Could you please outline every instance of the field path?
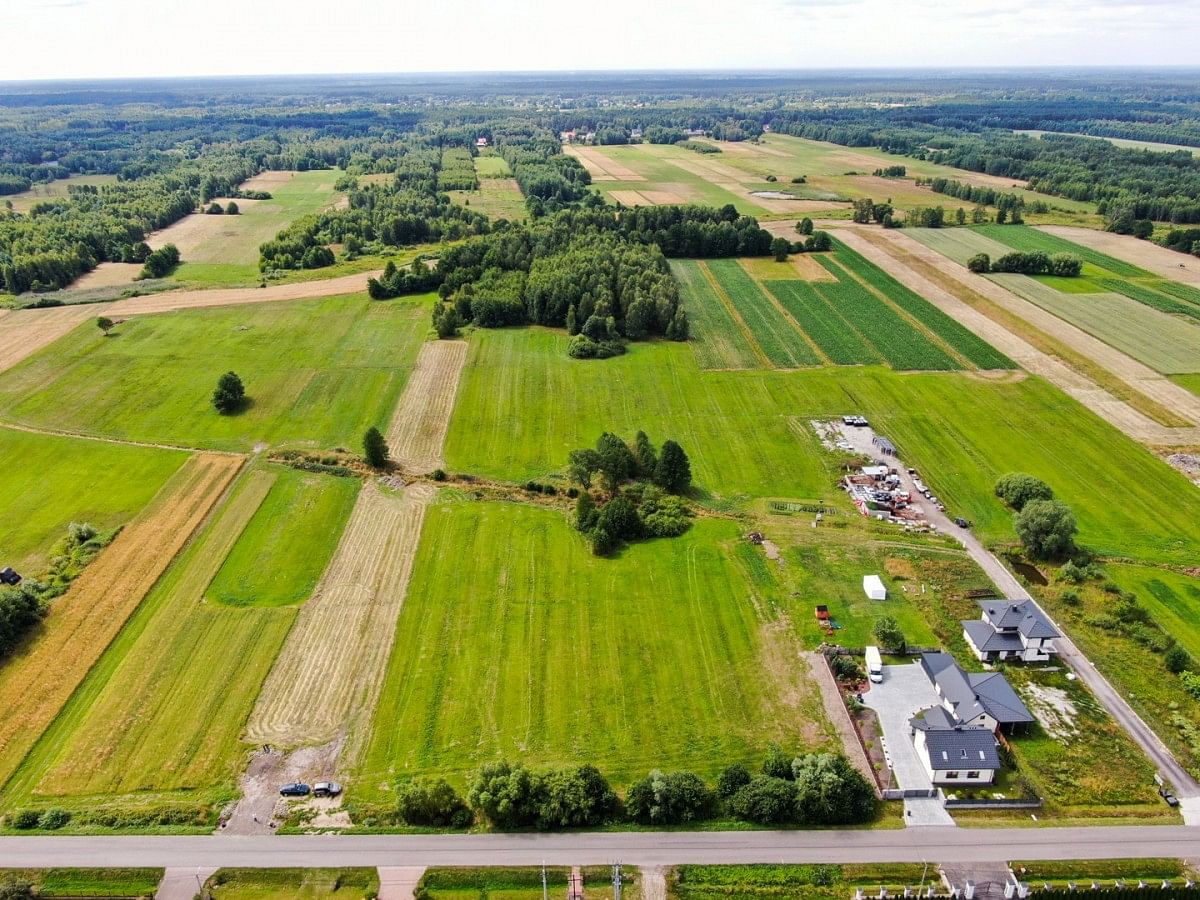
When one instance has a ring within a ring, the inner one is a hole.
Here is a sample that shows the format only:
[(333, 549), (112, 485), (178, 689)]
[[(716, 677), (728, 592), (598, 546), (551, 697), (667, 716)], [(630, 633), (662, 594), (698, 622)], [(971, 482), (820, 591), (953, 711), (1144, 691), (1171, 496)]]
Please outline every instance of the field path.
[(188, 459), (155, 498), (79, 576), (65, 595), (53, 602), (41, 629), (0, 670), (0, 774), (0, 785), (4, 784), (148, 592), (209, 513), (241, 467), (245, 457), (200, 453)]
[(445, 465), (442, 455), (446, 435), (462, 371), (466, 360), (468, 344), (464, 341), (439, 340), (426, 343), (421, 347), (414, 370), (405, 387), (386, 434), (391, 456), (404, 471), (422, 474)]
[(316, 281), (251, 288), (173, 291), (97, 304), (86, 304), (40, 309), (0, 311), (0, 372), (4, 371), (66, 334), (82, 322), (104, 315), (114, 319), (181, 310), (316, 298), (356, 293), (365, 290), (368, 279), (381, 273), (369, 272)]
[(246, 741), (287, 747), (331, 741), (347, 730), (360, 734), (365, 729), (352, 727), (372, 716), (395, 636), (396, 621), (406, 593), (426, 509), (436, 492), (427, 485), (409, 486), (398, 497), (369, 482), (362, 490), (333, 557), (313, 596), (306, 602), (262, 690), (247, 727)]
[[(967, 288), (1007, 309), (1018, 299), (998, 285), (981, 278), (971, 279), (964, 268), (906, 236), (893, 231), (872, 232), (871, 239), (856, 229), (837, 229), (836, 237), (997, 348), (1027, 370), (1048, 380), (1105, 420), (1134, 439), (1150, 446), (1178, 446), (1200, 444), (1200, 426), (1177, 428), (1163, 426), (1106, 390), (1056, 357), (1042, 351), (930, 280), (903, 261), (905, 255), (916, 257)], [(1183, 389), (1151, 372), (1157, 379), (1184, 393)], [(1140, 391), (1141, 382), (1129, 385)], [(1195, 397), (1180, 405), (1187, 407)]]
[(1040, 230), (1061, 237), (1144, 269), (1156, 275), (1190, 285), (1200, 286), (1200, 261), (1193, 256), (1170, 250), (1146, 240), (1141, 240), (1132, 236), (1073, 226), (1045, 225), (1036, 227)]

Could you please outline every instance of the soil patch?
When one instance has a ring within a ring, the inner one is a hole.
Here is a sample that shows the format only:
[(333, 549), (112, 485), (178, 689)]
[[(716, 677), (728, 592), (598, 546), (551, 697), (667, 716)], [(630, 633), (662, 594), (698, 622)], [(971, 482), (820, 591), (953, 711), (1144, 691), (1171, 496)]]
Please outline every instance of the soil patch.
[(93, 269), (72, 282), (70, 286), (70, 290), (82, 290), (132, 284), (143, 268), (141, 264), (134, 263), (102, 262)]
[[(282, 785), (293, 782), (313, 783), (321, 781), (335, 780), (337, 762), (340, 755), (341, 741), (333, 741), (322, 745), (300, 748), (288, 754), (266, 745), (253, 753), (248, 766), (240, 780), (242, 798), (222, 816), (216, 833), (236, 835), (271, 834), (287, 815), (290, 802), (278, 794)], [(341, 806), (341, 797), (335, 798), (311, 798), (299, 805), (303, 808), (320, 808), (320, 816), (333, 817)], [(346, 824), (327, 827), (349, 827), (349, 814), (340, 812)]]
[(1148, 241), (1125, 235), (1072, 226), (1038, 225), (1039, 230), (1045, 231), (1137, 266), (1162, 277), (1193, 285), (1200, 285), (1200, 261), (1193, 257), (1170, 250)]
[(1075, 724), (1078, 714), (1078, 709), (1065, 691), (1051, 686), (1040, 685), (1035, 682), (1029, 682), (1020, 686), (1040, 725), (1053, 738), (1060, 740), (1068, 740), (1078, 735), (1079, 731)]

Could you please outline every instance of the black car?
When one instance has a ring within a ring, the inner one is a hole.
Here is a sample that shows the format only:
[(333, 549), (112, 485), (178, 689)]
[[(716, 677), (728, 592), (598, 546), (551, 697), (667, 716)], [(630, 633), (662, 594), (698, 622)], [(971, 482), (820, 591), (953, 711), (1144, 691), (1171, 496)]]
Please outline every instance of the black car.
[(282, 786), (279, 791), (281, 796), (290, 797), (301, 797), (308, 796), (311, 790), (309, 785), (302, 783), (290, 783)]
[(1170, 789), (1164, 786), (1160, 786), (1158, 789), (1158, 793), (1167, 804), (1170, 807), (1174, 808), (1179, 806), (1179, 800)]
[(954, 521), (957, 526), (965, 529), (970, 527), (971, 523), (963, 517), (957, 517)]

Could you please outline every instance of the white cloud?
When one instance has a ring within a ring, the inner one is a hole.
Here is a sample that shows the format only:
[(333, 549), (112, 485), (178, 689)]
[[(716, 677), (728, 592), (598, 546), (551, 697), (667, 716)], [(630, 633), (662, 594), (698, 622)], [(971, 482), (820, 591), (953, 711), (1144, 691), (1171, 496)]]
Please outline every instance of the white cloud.
[(1, 0), (0, 15), (6, 50), (0, 57), (0, 79), (280, 73), (622, 69), (938, 67), (972, 65), (1157, 65), (1194, 63), (1200, 28), (1200, 0), (833, 0), (608, 0), (602, 4), (555, 0), (339, 0), (156, 0)]

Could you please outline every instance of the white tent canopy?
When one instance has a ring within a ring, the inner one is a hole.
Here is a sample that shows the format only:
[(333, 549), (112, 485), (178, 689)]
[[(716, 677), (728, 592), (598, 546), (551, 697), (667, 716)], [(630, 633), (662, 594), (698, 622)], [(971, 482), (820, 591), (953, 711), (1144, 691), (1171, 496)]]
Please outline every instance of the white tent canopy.
[(863, 588), (867, 597), (872, 600), (885, 600), (887, 593), (884, 585), (878, 575), (865, 575), (863, 578)]

